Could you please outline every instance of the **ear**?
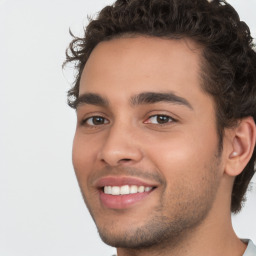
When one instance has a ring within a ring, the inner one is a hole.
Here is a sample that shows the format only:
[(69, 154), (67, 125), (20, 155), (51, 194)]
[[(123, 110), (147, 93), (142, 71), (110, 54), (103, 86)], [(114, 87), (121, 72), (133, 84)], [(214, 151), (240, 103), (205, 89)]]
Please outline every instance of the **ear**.
[(256, 128), (255, 123), (252, 117), (248, 117), (239, 121), (239, 124), (235, 128), (231, 128), (232, 132), (230, 133), (231, 137), (229, 143), (232, 143), (228, 148), (227, 156), (228, 157), (225, 168), (225, 173), (230, 176), (236, 176), (240, 174), (244, 169), (247, 164), (250, 160), (254, 150), (256, 138)]

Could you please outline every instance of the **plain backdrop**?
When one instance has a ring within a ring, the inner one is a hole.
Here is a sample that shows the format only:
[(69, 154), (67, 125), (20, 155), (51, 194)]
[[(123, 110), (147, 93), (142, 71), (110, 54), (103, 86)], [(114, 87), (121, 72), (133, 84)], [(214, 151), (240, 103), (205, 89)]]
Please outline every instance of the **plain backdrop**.
[[(87, 15), (93, 15), (105, 5), (113, 2), (109, 0), (4, 0), (0, 1), (0, 135), (0, 255), (7, 256), (86, 256), (99, 256), (110, 255), (116, 250), (103, 244), (99, 238), (94, 224), (83, 202), (72, 167), (71, 156), (72, 140), (75, 128), (76, 119), (74, 110), (70, 109), (66, 103), (66, 91), (70, 88), (73, 72), (68, 69), (63, 73), (61, 66), (65, 58), (65, 50), (71, 39), (68, 31), (69, 27), (77, 35), (82, 34), (82, 29), (87, 23)], [(255, 177), (248, 195), (248, 200), (242, 212), (233, 218), (234, 226), (239, 236), (245, 238), (249, 237), (256, 242), (256, 188)], [(254, 36), (256, 36), (256, 0), (234, 0), (230, 2), (236, 7), (242, 19), (248, 23)]]

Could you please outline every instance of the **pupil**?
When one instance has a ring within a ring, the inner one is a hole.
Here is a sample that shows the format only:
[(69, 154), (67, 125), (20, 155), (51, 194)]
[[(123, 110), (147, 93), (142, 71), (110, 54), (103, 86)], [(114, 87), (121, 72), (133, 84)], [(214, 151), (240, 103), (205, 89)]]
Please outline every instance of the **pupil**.
[(93, 119), (93, 123), (96, 125), (103, 124), (104, 123), (104, 119), (101, 117), (94, 117)]
[(169, 121), (169, 117), (165, 116), (158, 116), (157, 118), (157, 122), (161, 124), (162, 123), (167, 123)]

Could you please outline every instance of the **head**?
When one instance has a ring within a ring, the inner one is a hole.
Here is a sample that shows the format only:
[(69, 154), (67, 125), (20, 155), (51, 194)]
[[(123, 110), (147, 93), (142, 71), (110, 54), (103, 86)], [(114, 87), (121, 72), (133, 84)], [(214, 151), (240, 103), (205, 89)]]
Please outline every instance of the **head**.
[[(161, 187), (163, 201), (155, 207), (155, 214), (148, 226), (149, 230), (162, 225), (163, 232), (156, 238), (163, 237), (167, 229), (174, 230), (174, 235), (197, 224), (204, 219), (212, 207), (221, 182), (219, 170), (225, 168), (221, 156), (225, 150), (226, 131), (235, 130), (243, 120), (250, 118), (252, 124), (256, 119), (256, 58), (249, 29), (245, 23), (240, 21), (238, 14), (231, 6), (223, 1), (215, 0), (209, 2), (205, 0), (118, 0), (111, 6), (105, 7), (95, 20), (91, 20), (85, 31), (84, 37), (80, 38), (75, 37), (67, 52), (67, 62), (76, 62), (77, 75), (74, 85), (68, 92), (68, 102), (71, 107), (77, 108), (81, 102), (81, 96), (85, 96), (83, 101), (91, 105), (100, 105), (111, 109), (112, 103), (118, 104), (121, 110), (127, 110), (127, 116), (132, 110), (122, 104), (127, 100), (136, 106), (151, 103), (152, 95), (142, 93), (153, 92), (157, 89), (161, 93), (153, 96), (161, 98), (156, 104), (171, 100), (186, 108), (184, 115), (191, 108), (208, 110), (208, 120), (207, 113), (199, 113), (207, 124), (201, 124), (203, 130), (209, 131), (201, 141), (192, 140), (185, 136), (181, 140), (177, 139), (177, 146), (188, 141), (199, 145), (197, 153), (204, 150), (200, 143), (208, 143), (206, 136), (211, 144), (205, 156), (202, 152), (203, 162), (199, 163), (191, 160), (197, 158), (189, 150), (187, 154), (191, 156), (186, 166), (187, 169), (200, 167), (201, 185), (187, 186), (187, 190), (180, 191), (178, 187), (182, 184), (181, 180), (176, 180), (178, 185), (172, 194), (162, 192), (171, 185), (167, 182), (174, 179), (173, 174), (161, 175), (161, 164), (147, 164), (151, 161), (145, 159), (143, 164), (138, 164), (146, 154), (138, 152), (122, 158), (119, 165), (108, 160), (107, 152), (108, 142), (102, 146), (95, 160), (100, 162), (86, 180), (77, 172), (78, 180), (82, 190), (90, 183), (105, 183), (99, 179), (109, 174), (113, 175), (134, 176), (147, 180), (151, 187)], [(186, 145), (181, 151), (172, 149), (170, 143), (174, 144), (181, 132), (173, 128), (175, 136), (170, 139), (169, 128), (164, 128), (167, 132), (156, 139), (147, 132), (137, 134), (133, 126), (132, 132), (128, 127), (126, 131), (137, 144), (138, 148), (144, 148), (140, 138), (145, 138), (145, 147), (149, 147), (146, 138), (155, 148), (155, 153), (170, 150), (169, 154), (160, 158), (168, 164), (175, 166), (172, 161), (186, 162), (178, 153), (186, 153)], [(243, 169), (234, 179), (230, 193), (230, 210), (237, 213), (241, 208), (248, 185), (255, 171), (254, 166), (256, 154), (254, 143)], [(128, 81), (133, 73), (137, 74), (131, 63), (141, 71), (137, 78), (144, 72), (150, 72), (150, 78), (148, 89), (145, 85), (138, 91), (139, 85), (132, 89), (122, 88), (122, 92), (131, 93), (128, 100), (120, 94), (115, 98), (107, 97), (108, 90), (119, 91), (107, 77), (111, 70), (105, 70), (104, 65), (98, 64), (104, 60), (109, 68), (114, 67), (120, 75), (119, 81)], [(170, 196), (170, 204), (184, 212), (190, 204), (201, 210), (198, 214), (193, 213), (194, 219), (181, 218), (177, 215), (174, 223), (162, 208), (166, 206), (165, 201), (166, 195)], [(142, 70), (135, 63), (136, 55), (143, 59), (160, 64), (153, 69), (159, 71), (152, 77), (152, 66)], [(156, 78), (163, 79), (168, 71), (176, 86), (168, 88), (167, 84), (173, 82), (167, 79), (165, 87), (154, 85), (150, 82)], [(108, 127), (110, 117), (101, 118), (87, 118), (85, 122), (93, 122), (94, 126)], [(198, 88), (183, 88), (185, 81), (179, 82), (182, 76), (175, 76), (186, 69), (187, 81), (198, 84)], [(86, 130), (86, 145), (97, 147), (97, 140), (89, 134), (95, 134), (97, 130)], [(89, 209), (97, 224), (97, 210), (90, 208), (90, 200), (94, 200), (88, 190), (83, 192)], [(157, 118), (160, 123), (168, 114), (156, 115), (144, 120), (147, 125)], [(199, 189), (203, 187), (204, 196), (195, 198), (188, 197), (195, 189)], [(81, 157), (76, 157), (77, 150), (75, 145), (74, 154), (74, 167), (80, 169), (78, 162)], [(106, 87), (102, 88), (104, 79), (94, 82), (98, 75), (104, 74), (107, 82)], [(154, 60), (154, 52), (160, 56), (162, 49), (172, 60), (168, 61), (164, 55)], [(109, 129), (101, 139), (107, 142), (112, 133)], [(106, 114), (114, 119), (118, 119), (118, 111), (113, 114), (113, 109)], [(136, 230), (138, 237), (143, 236), (143, 226)], [(200, 105), (191, 105), (189, 101), (195, 102), (197, 97), (201, 99)], [(125, 62), (130, 76), (126, 76), (122, 66)], [(178, 162), (176, 172), (182, 171), (183, 167)], [(136, 214), (130, 211), (130, 219), (136, 219)], [(101, 90), (107, 93), (101, 97), (96, 93)], [(111, 60), (115, 53), (123, 59), (122, 64), (117, 56)], [(193, 94), (191, 99), (182, 98), (187, 94)], [(191, 177), (183, 177), (188, 185)], [(183, 60), (180, 66), (178, 61), (177, 66), (173, 60)], [(195, 136), (203, 133), (197, 128)], [(174, 91), (175, 93), (166, 95), (165, 91)], [(89, 154), (87, 149), (84, 154), (85, 159)], [(113, 215), (120, 216), (114, 208)], [(161, 70), (157, 68), (163, 63)], [(98, 65), (98, 73), (94, 71)], [(211, 141), (210, 134), (214, 134)], [(143, 51), (143, 45), (147, 45)], [(127, 49), (126, 53), (121, 49)], [(104, 55), (105, 59), (100, 58)]]

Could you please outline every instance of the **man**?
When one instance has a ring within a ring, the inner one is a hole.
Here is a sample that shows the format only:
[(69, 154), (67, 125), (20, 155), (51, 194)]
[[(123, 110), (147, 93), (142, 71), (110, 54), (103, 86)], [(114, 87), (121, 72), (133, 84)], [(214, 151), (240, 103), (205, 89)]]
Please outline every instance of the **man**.
[(206, 255), (245, 256), (256, 255), (256, 248), (251, 241), (241, 240), (236, 236), (231, 223), (231, 212), (239, 212), (248, 185), (254, 173), (256, 129), (256, 54), (253, 50), (252, 39), (248, 28), (245, 23), (241, 22), (235, 10), (224, 1), (190, 0), (117, 0), (113, 5), (105, 7), (95, 20), (91, 20), (83, 38), (74, 38), (67, 53), (67, 62), (75, 61), (78, 72), (74, 86), (68, 93), (69, 105), (77, 110), (77, 126), (73, 148), (73, 164), (85, 202), (104, 242), (117, 248), (117, 256), (136, 255), (168, 255), (197, 256)]

